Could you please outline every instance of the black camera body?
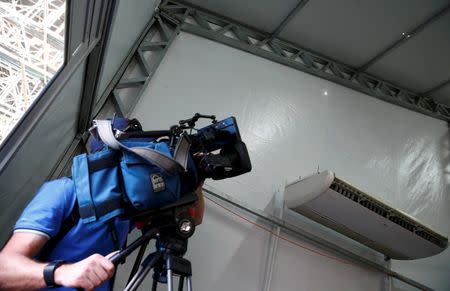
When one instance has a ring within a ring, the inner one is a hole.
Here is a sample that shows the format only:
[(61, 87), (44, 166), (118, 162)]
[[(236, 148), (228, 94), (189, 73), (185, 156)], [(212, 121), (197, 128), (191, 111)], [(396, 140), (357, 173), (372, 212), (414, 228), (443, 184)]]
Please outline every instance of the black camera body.
[[(163, 218), (167, 220), (163, 224), (167, 224), (167, 221), (172, 221), (176, 226), (181, 212), (185, 212), (198, 199), (194, 193), (200, 182), (207, 178), (218, 180), (234, 177), (251, 171), (252, 167), (245, 143), (242, 141), (235, 117), (229, 117), (220, 121), (216, 121), (215, 116), (202, 115), (198, 113), (189, 119), (180, 120), (179, 124), (172, 126), (169, 130), (143, 131), (140, 122), (135, 119), (128, 121), (128, 126), (124, 130), (116, 131), (117, 138), (122, 140), (133, 139), (139, 139), (154, 140), (167, 143), (172, 152), (176, 152), (182, 138), (189, 144), (188, 160), (185, 172), (180, 173), (181, 197), (173, 203), (159, 208), (142, 211), (137, 211), (131, 207), (126, 207), (125, 216), (136, 221), (153, 221), (153, 225)], [(201, 118), (212, 119), (211, 124), (199, 129), (195, 128), (196, 122)]]
[[(173, 151), (181, 138), (186, 138), (190, 145), (189, 153), (195, 167), (195, 169), (187, 169), (183, 176), (186, 185), (195, 183), (206, 178), (211, 178), (215, 180), (219, 180), (237, 176), (251, 171), (252, 168), (249, 156), (245, 143), (242, 141), (236, 119), (235, 117), (229, 117), (217, 122), (215, 115), (204, 115), (196, 113), (193, 117), (185, 120), (180, 120), (178, 124), (171, 127), (170, 130), (148, 131), (143, 131), (139, 122), (135, 119), (131, 120), (127, 130), (123, 132), (118, 136), (120, 139), (135, 138), (152, 138), (160, 140), (166, 139)], [(211, 119), (211, 124), (205, 127), (198, 129), (194, 128), (200, 118), (207, 119)], [(188, 187), (189, 191), (195, 188)]]
[(211, 178), (215, 180), (225, 179), (243, 174), (251, 171), (251, 163), (245, 143), (241, 139), (239, 131), (235, 117), (230, 117), (220, 121), (214, 122), (210, 125), (198, 130), (196, 134), (189, 136), (191, 143), (191, 152), (197, 165), (198, 172), (201, 178)]

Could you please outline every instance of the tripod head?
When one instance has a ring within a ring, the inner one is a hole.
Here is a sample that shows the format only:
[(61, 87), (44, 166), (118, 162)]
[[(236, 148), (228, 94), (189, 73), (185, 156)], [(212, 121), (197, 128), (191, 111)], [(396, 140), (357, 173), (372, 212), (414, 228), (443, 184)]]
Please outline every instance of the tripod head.
[[(188, 238), (192, 236), (195, 231), (195, 225), (192, 210), (198, 196), (194, 193), (187, 193), (174, 203), (165, 206), (158, 209), (154, 209), (134, 215), (125, 217), (135, 223), (136, 227), (142, 231), (142, 236), (137, 239), (132, 243), (111, 258), (112, 264), (117, 265), (125, 260), (125, 258), (138, 248), (140, 249), (129, 278), (126, 290), (136, 290), (142, 282), (150, 270), (154, 268), (153, 282), (155, 290), (158, 282), (168, 284), (170, 291), (172, 287), (172, 272), (188, 280), (188, 290), (190, 287), (191, 266), (190, 262), (182, 257), (187, 251)], [(147, 245), (151, 239), (156, 239), (156, 252), (149, 254), (142, 264), (142, 268), (138, 273), (139, 265), (141, 264)]]
[(196, 194), (192, 192), (184, 194), (175, 202), (157, 209), (150, 210), (126, 217), (134, 223), (139, 230), (140, 228), (143, 232), (149, 229), (158, 229), (159, 236), (168, 237), (177, 237), (182, 239), (186, 239), (193, 235), (195, 231), (195, 224), (194, 220), (195, 214), (195, 210), (194, 206), (198, 199)]

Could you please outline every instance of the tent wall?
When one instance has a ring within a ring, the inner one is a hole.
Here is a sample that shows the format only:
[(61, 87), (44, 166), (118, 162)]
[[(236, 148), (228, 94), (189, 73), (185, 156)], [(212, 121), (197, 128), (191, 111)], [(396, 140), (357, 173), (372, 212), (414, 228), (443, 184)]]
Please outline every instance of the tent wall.
[(91, 84), (92, 79), (87, 77), (90, 57), (102, 50), (103, 45), (107, 39), (108, 33), (105, 25), (114, 13), (114, 1), (101, 0), (89, 1), (67, 1), (65, 25), (65, 56), (64, 65), (35, 100), (21, 120), (16, 125), (9, 135), (0, 146), (0, 204), (3, 208), (0, 214), (0, 221), (5, 230), (0, 235), (0, 245), (6, 242), (14, 223), (26, 205), (30, 201), (37, 189), (46, 179), (55, 177), (59, 174), (66, 173), (68, 168), (65, 162), (70, 161), (69, 155), (78, 153), (82, 148), (79, 143), (78, 126), (81, 105), (85, 105), (89, 98), (84, 90), (87, 83)]
[[(338, 176), (391, 205), (404, 211), (448, 236), (449, 209), (447, 164), (449, 153), (449, 137), (446, 123), (381, 101), (329, 82), (226, 46), (182, 32), (174, 42), (132, 114), (142, 122), (146, 129), (163, 129), (196, 113), (215, 114), (221, 119), (233, 114), (237, 118), (243, 138), (246, 142), (252, 159), (253, 172), (236, 178), (208, 184), (256, 208), (272, 211), (274, 193), (288, 181), (316, 172), (317, 168), (335, 171)], [(262, 290), (269, 239), (269, 234), (229, 214), (208, 202), (204, 222), (190, 242), (189, 257), (193, 260), (194, 284), (196, 290)], [(278, 246), (270, 290), (379, 290), (385, 287), (385, 277), (379, 273), (322, 256), (281, 241)], [(435, 257), (414, 262), (393, 262), (394, 268), (429, 286), (441, 290), (450, 285), (450, 279), (444, 274), (448, 267), (449, 251)], [(349, 243), (352, 249), (379, 260), (380, 256), (355, 243)], [(410, 290), (394, 281), (393, 290)], [(349, 242), (339, 238), (345, 245)]]
[(56, 100), (52, 103), (47, 111), (35, 126), (32, 132), (27, 138), (7, 167), (0, 175), (0, 205), (2, 205), (2, 210), (0, 214), (0, 220), (5, 229), (0, 235), (0, 243), (3, 244), (8, 239), (9, 231), (14, 224), (21, 212), (32, 198), (39, 187), (48, 177), (52, 168), (57, 164), (59, 159), (69, 146), (73, 140), (76, 134), (77, 124), (85, 71), (85, 63), (82, 63), (77, 69), (62, 89)]

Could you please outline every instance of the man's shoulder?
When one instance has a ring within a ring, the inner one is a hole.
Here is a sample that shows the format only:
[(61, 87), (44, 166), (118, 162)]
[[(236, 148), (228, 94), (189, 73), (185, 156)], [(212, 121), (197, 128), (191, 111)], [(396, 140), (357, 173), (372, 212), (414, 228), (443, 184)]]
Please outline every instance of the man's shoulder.
[(44, 183), (22, 213), (14, 228), (15, 232), (19, 230), (22, 231), (24, 229), (36, 231), (43, 233), (52, 238), (58, 231), (62, 221), (71, 213), (76, 200), (72, 179), (65, 177), (57, 179), (53, 180)]
[(74, 184), (71, 178), (67, 177), (61, 177), (59, 178), (47, 181), (42, 185), (49, 185), (55, 187), (62, 187), (66, 188), (71, 189), (73, 190), (73, 186)]
[(74, 184), (71, 178), (65, 177), (60, 178), (56, 179), (45, 182), (40, 188), (37, 193), (36, 196), (40, 195), (45, 196), (51, 195), (53, 199), (64, 198), (66, 199), (74, 196)]

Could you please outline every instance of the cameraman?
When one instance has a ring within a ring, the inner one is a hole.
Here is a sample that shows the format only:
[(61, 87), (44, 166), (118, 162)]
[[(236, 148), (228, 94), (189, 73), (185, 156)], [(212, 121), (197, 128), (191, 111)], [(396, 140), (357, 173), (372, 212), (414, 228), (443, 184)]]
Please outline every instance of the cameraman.
[[(62, 286), (59, 290), (69, 290), (66, 288), (82, 288), (88, 290), (100, 287), (96, 290), (111, 290), (111, 280), (115, 272), (115, 267), (107, 258), (123, 245), (130, 228), (130, 222), (117, 217), (111, 220), (111, 224), (100, 223), (86, 225), (79, 219), (60, 241), (50, 250), (45, 263), (35, 260), (49, 239), (56, 236), (63, 226), (63, 222), (68, 218), (76, 204), (76, 197), (72, 180), (68, 178), (61, 178), (44, 184), (26, 208), (17, 222), (12, 236), (0, 253), (0, 289), (15, 290), (31, 290)], [(195, 191), (198, 197), (195, 221), (197, 225), (201, 223), (204, 211), (204, 203), (201, 183)]]

